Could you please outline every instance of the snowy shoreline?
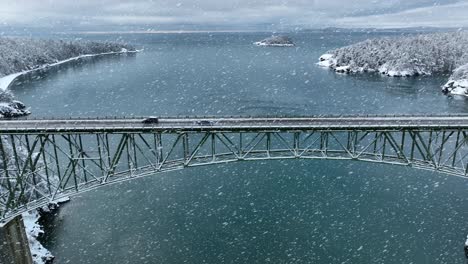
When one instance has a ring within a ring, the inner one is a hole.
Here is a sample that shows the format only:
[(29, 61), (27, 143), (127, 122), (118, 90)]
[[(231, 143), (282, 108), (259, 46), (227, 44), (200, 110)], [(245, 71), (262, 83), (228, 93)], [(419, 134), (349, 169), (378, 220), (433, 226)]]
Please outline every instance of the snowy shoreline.
[(465, 65), (460, 67), (456, 69), (455, 70), (451, 76), (449, 80), (443, 87), (443, 92), (448, 93), (450, 93), (456, 95), (461, 95), (468, 96), (468, 64)]
[(78, 60), (83, 58), (103, 56), (108, 55), (112, 55), (132, 53), (137, 53), (141, 51), (139, 50), (130, 51), (124, 48), (119, 52), (111, 52), (92, 54), (86, 54), (74, 57), (65, 60), (54, 62), (56, 63), (42, 65), (34, 69), (24, 71), (7, 75), (0, 78), (0, 91), (6, 91), (18, 77), (25, 75), (29, 73), (37, 71), (64, 64), (69, 62)]
[(442, 88), (443, 92), (452, 94), (468, 96), (468, 50), (464, 47), (468, 46), (468, 32), (461, 32), (451, 33), (438, 33), (422, 35), (399, 37), (386, 37), (374, 39), (370, 39), (348, 46), (329, 51), (321, 56), (318, 63), (319, 66), (331, 69), (338, 73), (346, 74), (359, 73), (378, 73), (390, 77), (402, 77), (423, 76), (437, 74), (443, 74), (452, 73), (450, 79)]
[(296, 45), (292, 44), (269, 44), (261, 42), (254, 42), (254, 45), (258, 46), (271, 47), (293, 47)]
[[(390, 77), (401, 77), (428, 76), (433, 74), (425, 71), (395, 70), (389, 70), (386, 64), (377, 69), (368, 68), (364, 67), (352, 67), (351, 65), (337, 66), (337, 61), (333, 54), (327, 54), (322, 55), (319, 59), (318, 65), (325, 68), (329, 68), (333, 70), (337, 73), (343, 74), (364, 73), (368, 73), (377, 72), (383, 75)], [(442, 92), (454, 95), (459, 95), (468, 96), (468, 63), (458, 68), (454, 71), (450, 77), (448, 82), (442, 87)]]
[(67, 198), (63, 198), (53, 202), (48, 205), (41, 208), (32, 210), (28, 212), (22, 214), (26, 235), (28, 240), (32, 258), (34, 264), (42, 264), (51, 263), (55, 258), (53, 254), (40, 243), (38, 239), (40, 235), (44, 233), (43, 227), (38, 223), (41, 217), (41, 213), (51, 213), (59, 208), (61, 203), (62, 204), (67, 202), (71, 199)]
[(338, 64), (337, 60), (333, 54), (326, 53), (322, 55), (319, 59), (318, 65), (325, 68), (329, 68), (333, 69), (336, 73), (345, 73), (347, 74), (354, 73), (377, 72), (383, 75), (390, 77), (408, 77), (424, 75), (430, 75), (433, 73), (418, 69), (405, 69), (397, 70), (399, 69), (394, 69), (387, 64), (382, 65), (376, 69), (365, 66), (355, 66), (352, 64), (344, 65)]

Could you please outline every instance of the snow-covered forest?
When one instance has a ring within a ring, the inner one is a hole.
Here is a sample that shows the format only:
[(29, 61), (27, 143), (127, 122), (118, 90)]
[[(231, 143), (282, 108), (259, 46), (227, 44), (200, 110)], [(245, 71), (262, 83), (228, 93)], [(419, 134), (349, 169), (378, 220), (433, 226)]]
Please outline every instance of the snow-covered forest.
[(466, 82), (467, 78), (468, 58), (468, 32), (453, 32), (451, 33), (440, 33), (412, 36), (396, 37), (390, 37), (371, 39), (355, 44), (338, 49), (332, 50), (321, 56), (319, 64), (325, 67), (331, 68), (340, 73), (373, 72), (378, 72), (385, 75), (393, 77), (405, 77), (420, 75), (443, 74), (454, 73), (445, 87), (445, 91), (450, 92), (455, 91), (453, 88), (458, 87), (456, 91), (458, 94), (468, 94)]
[[(63, 40), (29, 39), (30, 38), (0, 38), (0, 78), (4, 77), (11, 74), (37, 69), (41, 67), (83, 55), (98, 54), (114, 52), (118, 52), (134, 50), (132, 46), (124, 44), (108, 42), (98, 42), (74, 40), (75, 41)], [(19, 102), (14, 100), (8, 91), (0, 91), (0, 117), (12, 117), (30, 114), (25, 106)]]
[(0, 38), (0, 77), (10, 74), (36, 68), (46, 64), (51, 64), (59, 61), (86, 54), (95, 54), (111, 52), (119, 52), (123, 49), (130, 50), (134, 49), (128, 45), (109, 42), (74, 41), (37, 39), (15, 38)]

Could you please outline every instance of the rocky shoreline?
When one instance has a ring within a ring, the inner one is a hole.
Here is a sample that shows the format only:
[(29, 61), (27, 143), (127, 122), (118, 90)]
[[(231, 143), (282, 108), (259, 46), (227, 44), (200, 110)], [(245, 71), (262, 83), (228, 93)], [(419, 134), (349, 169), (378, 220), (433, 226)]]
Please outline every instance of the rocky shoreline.
[(323, 67), (329, 68), (338, 73), (348, 74), (357, 73), (378, 73), (390, 77), (407, 77), (437, 74), (452, 74), (449, 81), (444, 86), (442, 90), (447, 93), (462, 95), (468, 95), (468, 48), (468, 32), (455, 32), (453, 33), (438, 33), (423, 35), (373, 39), (368, 40), (345, 47), (329, 51), (320, 57), (318, 64)]
[(27, 212), (22, 214), (24, 224), (27, 238), (28, 238), (29, 245), (34, 264), (48, 264), (53, 263), (55, 256), (39, 242), (39, 238), (44, 232), (43, 227), (39, 223), (40, 218), (45, 214), (51, 214), (55, 212), (59, 208), (61, 203), (62, 204), (67, 202), (71, 199), (65, 198), (61, 199), (41, 208)]
[(449, 80), (443, 87), (443, 92), (448, 93), (468, 96), (468, 64), (465, 65), (458, 68), (457, 68), (451, 76)]

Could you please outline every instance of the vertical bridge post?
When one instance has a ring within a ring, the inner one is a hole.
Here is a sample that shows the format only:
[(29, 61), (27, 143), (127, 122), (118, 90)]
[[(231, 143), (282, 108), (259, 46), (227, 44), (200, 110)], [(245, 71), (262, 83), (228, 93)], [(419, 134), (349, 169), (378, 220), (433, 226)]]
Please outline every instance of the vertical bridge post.
[(4, 236), (5, 242), (2, 254), (0, 256), (2, 260), (5, 259), (11, 263), (20, 264), (32, 264), (32, 258), (30, 249), (24, 225), (22, 215), (16, 217), (5, 225), (0, 232)]

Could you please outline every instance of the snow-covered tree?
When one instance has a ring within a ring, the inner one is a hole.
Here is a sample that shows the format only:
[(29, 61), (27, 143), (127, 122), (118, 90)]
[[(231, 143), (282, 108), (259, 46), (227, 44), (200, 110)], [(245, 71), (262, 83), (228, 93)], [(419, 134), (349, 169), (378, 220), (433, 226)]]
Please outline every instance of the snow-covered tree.
[[(338, 49), (332, 50), (321, 56), (319, 64), (326, 67), (329, 67), (340, 73), (373, 72), (378, 72), (385, 75), (395, 77), (426, 75), (445, 73), (451, 73), (456, 69), (468, 64), (468, 32), (454, 32), (450, 33), (437, 33), (413, 36), (391, 37), (372, 39)], [(461, 78), (454, 76), (450, 79), (457, 78), (459, 86), (465, 82), (460, 82)], [(457, 76), (463, 76), (463, 75), (457, 72)]]

